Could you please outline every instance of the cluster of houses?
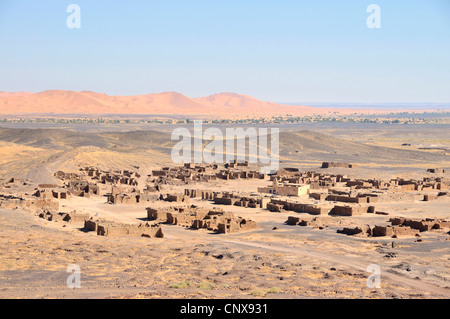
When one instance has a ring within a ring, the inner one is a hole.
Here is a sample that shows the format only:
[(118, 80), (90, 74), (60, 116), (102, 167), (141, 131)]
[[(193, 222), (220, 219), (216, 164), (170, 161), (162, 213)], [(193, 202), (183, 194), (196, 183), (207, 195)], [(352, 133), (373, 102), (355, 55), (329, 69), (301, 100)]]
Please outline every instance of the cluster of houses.
[(450, 228), (450, 221), (439, 219), (414, 219), (399, 217), (389, 219), (390, 225), (378, 225), (372, 226), (368, 225), (353, 227), (347, 227), (337, 231), (338, 233), (342, 233), (348, 235), (355, 235), (371, 237), (387, 237), (396, 238), (404, 236), (413, 236), (420, 237), (420, 233), (434, 229)]
[[(394, 193), (397, 199), (407, 198), (405, 194), (411, 194), (425, 201), (436, 200), (449, 197), (450, 182), (447, 178), (429, 175), (418, 180), (398, 178), (385, 181), (377, 179), (354, 179), (342, 174), (332, 174), (325, 171), (317, 172), (302, 172), (296, 168), (283, 168), (274, 174), (263, 174), (251, 168), (248, 163), (233, 162), (222, 165), (185, 164), (178, 167), (165, 167), (159, 170), (154, 170), (144, 179), (138, 172), (129, 170), (114, 170), (106, 171), (93, 167), (81, 167), (77, 173), (55, 172), (55, 177), (60, 180), (60, 184), (40, 184), (30, 193), (20, 195), (0, 194), (0, 207), (11, 209), (16, 208), (25, 208), (38, 211), (40, 217), (50, 221), (85, 222), (85, 228), (94, 231), (103, 236), (128, 235), (151, 237), (163, 237), (160, 224), (165, 223), (197, 229), (207, 229), (219, 233), (232, 233), (256, 229), (256, 222), (236, 216), (231, 212), (226, 212), (219, 208), (209, 209), (188, 205), (193, 198), (210, 201), (217, 205), (230, 205), (250, 208), (265, 209), (272, 212), (284, 212), (289, 211), (314, 215), (347, 216), (363, 215), (367, 213), (386, 214), (375, 209), (375, 203), (392, 200)], [(74, 197), (104, 196), (107, 203), (120, 205), (141, 204), (152, 207), (146, 208), (148, 219), (156, 223), (129, 225), (91, 218), (82, 214), (58, 212), (60, 200), (67, 200)], [(182, 185), (221, 180), (238, 180), (240, 179), (256, 179), (269, 185), (258, 187), (254, 193), (215, 191), (208, 189), (185, 188), (183, 193), (162, 192), (171, 185)], [(398, 225), (396, 220), (389, 226), (345, 228), (341, 232), (348, 234), (362, 234), (370, 236), (397, 236), (405, 234), (414, 234), (422, 229), (416, 227), (417, 223), (435, 222), (431, 228), (448, 227), (448, 221), (403, 221)], [(312, 222), (291, 215), (286, 223), (294, 225), (305, 225)], [(323, 162), (322, 168), (340, 167), (353, 168), (354, 164), (344, 163)], [(171, 206), (156, 208), (152, 205), (155, 201), (173, 203), (182, 206)], [(13, 177), (4, 184), (8, 187), (17, 182)]]
[(158, 184), (173, 184), (170, 182), (177, 181), (187, 183), (191, 183), (196, 181), (201, 182), (206, 182), (216, 180), (256, 179), (264, 179), (268, 176), (258, 171), (249, 169), (249, 165), (248, 162), (239, 163), (235, 161), (231, 163), (227, 163), (223, 165), (215, 164), (209, 164), (211, 165), (187, 163), (182, 166), (176, 167), (164, 167), (159, 170), (153, 170), (151, 175), (155, 178), (154, 182)]
[(137, 181), (140, 177), (139, 173), (134, 171), (126, 170), (118, 170), (104, 171), (98, 168), (92, 167), (83, 167), (79, 169), (79, 174), (73, 173), (66, 173), (62, 171), (55, 172), (55, 176), (59, 179), (64, 180), (70, 180), (83, 179), (86, 177), (90, 177), (91, 180), (96, 183), (106, 184), (110, 185), (121, 184), (135, 186), (139, 185)]
[(179, 207), (147, 208), (147, 216), (148, 220), (156, 221), (162, 223), (177, 225), (194, 229), (207, 229), (217, 233), (224, 233), (226, 234), (249, 230), (253, 230), (257, 228), (256, 222), (241, 217), (235, 216), (233, 212), (226, 212), (219, 208), (209, 209), (190, 205), (192, 206)]

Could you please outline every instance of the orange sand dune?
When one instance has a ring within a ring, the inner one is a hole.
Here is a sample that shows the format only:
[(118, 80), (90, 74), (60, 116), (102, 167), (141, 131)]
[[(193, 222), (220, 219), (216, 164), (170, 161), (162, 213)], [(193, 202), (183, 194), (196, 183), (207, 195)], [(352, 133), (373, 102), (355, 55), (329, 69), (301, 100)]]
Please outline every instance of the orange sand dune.
[[(89, 91), (80, 91), (48, 90), (37, 93), (15, 92), (17, 93), (0, 92), (0, 114), (45, 113), (68, 114), (178, 114), (195, 115), (234, 116), (245, 117), (283, 115), (289, 114), (294, 115), (302, 115), (325, 114), (329, 113), (333, 110), (328, 109), (303, 106), (286, 105), (262, 101), (249, 96), (232, 93), (222, 93), (200, 98), (191, 98), (175, 92), (169, 92), (130, 96), (115, 96)], [(339, 110), (340, 113), (346, 113), (345, 110)]]
[(17, 92), (8, 92), (0, 91), (0, 97), (6, 97), (19, 96), (30, 95), (34, 93), (26, 92), (21, 92), (23, 91)]

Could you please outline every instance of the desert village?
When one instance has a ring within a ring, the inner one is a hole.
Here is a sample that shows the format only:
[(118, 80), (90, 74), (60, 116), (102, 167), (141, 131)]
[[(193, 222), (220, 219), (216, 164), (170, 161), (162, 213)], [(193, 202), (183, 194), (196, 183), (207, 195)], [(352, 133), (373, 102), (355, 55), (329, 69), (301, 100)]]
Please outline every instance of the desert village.
[[(301, 297), (424, 297), (448, 295), (448, 245), (450, 241), (450, 223), (448, 209), (450, 198), (450, 178), (447, 165), (432, 154), (413, 169), (400, 169), (393, 164), (383, 173), (383, 162), (357, 161), (349, 162), (346, 157), (292, 154), (292, 161), (287, 161), (289, 152), (301, 148), (289, 146), (282, 156), (281, 168), (266, 175), (257, 164), (236, 161), (216, 164), (193, 163), (175, 164), (159, 153), (146, 162), (132, 154), (129, 161), (125, 152), (142, 152), (128, 149), (118, 155), (103, 149), (83, 146), (81, 150), (68, 150), (35, 160), (31, 165), (5, 173), (0, 181), (1, 238), (0, 249), (4, 254), (0, 269), (6, 274), (0, 282), (5, 288), (2, 295), (54, 297), (94, 297), (131, 298), (143, 296), (147, 298), (282, 297), (296, 298)], [(66, 266), (77, 263), (83, 270), (83, 289), (71, 290), (66, 287)], [(368, 289), (366, 266), (379, 263), (383, 269), (382, 289)], [(386, 152), (379, 155), (385, 157), (390, 154)], [(315, 162), (306, 162), (310, 156)]]
[[(320, 169), (336, 167), (353, 168), (355, 164), (326, 162), (315, 172), (302, 172), (296, 168), (283, 168), (274, 174), (263, 174), (245, 162), (241, 163), (233, 162), (222, 165), (185, 164), (179, 167), (166, 167), (152, 171), (146, 176), (141, 176), (137, 171), (104, 171), (95, 167), (80, 167), (78, 172), (57, 171), (53, 175), (61, 182), (57, 184), (40, 184), (34, 187), (25, 180), (7, 179), (1, 186), (0, 207), (6, 209), (23, 209), (48, 221), (78, 225), (83, 232), (95, 232), (101, 236), (135, 236), (153, 238), (164, 238), (164, 228), (173, 225), (194, 229), (204, 229), (214, 233), (226, 234), (256, 230), (259, 226), (252, 219), (239, 217), (227, 210), (227, 206), (238, 206), (256, 210), (255, 214), (262, 210), (278, 213), (288, 211), (291, 215), (284, 221), (287, 225), (312, 227), (321, 230), (331, 225), (343, 225), (336, 233), (352, 236), (397, 238), (407, 236), (420, 237), (424, 231), (444, 235), (450, 234), (450, 220), (425, 218), (405, 218), (376, 208), (379, 203), (402, 200), (437, 201), (448, 200), (450, 196), (450, 179), (443, 177), (425, 177), (419, 180), (397, 178), (386, 181), (371, 179), (354, 179), (338, 174), (321, 173)], [(142, 222), (126, 224), (85, 213), (63, 209), (64, 202), (73, 197), (103, 198), (106, 204), (123, 206), (124, 211), (131, 205), (142, 207)], [(260, 181), (261, 186), (250, 192), (224, 191), (213, 191), (208, 188), (208, 183), (216, 180), (236, 181), (249, 180)], [(352, 216), (371, 216), (386, 215), (386, 224), (358, 224), (345, 220)], [(16, 193), (14, 188), (18, 185), (30, 188), (29, 192)], [(446, 173), (439, 169), (428, 169), (427, 173)], [(199, 205), (203, 202), (213, 203), (213, 209)], [(280, 225), (273, 225), (275, 231)]]
[[(142, 303), (145, 314), (181, 318), (186, 315), (241, 317), (252, 313), (258, 318), (280, 318), (303, 313), (301, 298), (318, 315), (327, 307), (315, 307), (313, 299), (332, 299), (332, 314), (357, 310), (344, 305), (341, 312), (334, 299), (450, 299), (450, 93), (449, 24), (450, 1), (348, 1), (319, 2), (309, 1), (141, 1), (127, 2), (73, 1), (16, 1), (0, 0), (0, 35), (2, 39), (0, 89), (0, 299), (151, 299), (155, 302)], [(393, 305), (390, 315), (405, 315), (405, 307)], [(293, 301), (272, 307), (273, 298)], [(216, 311), (188, 311), (191, 305), (195, 310), (216, 306)], [(268, 306), (266, 314), (253, 312), (260, 305)], [(98, 312), (116, 311), (110, 302)], [(247, 311), (227, 313), (225, 307)]]

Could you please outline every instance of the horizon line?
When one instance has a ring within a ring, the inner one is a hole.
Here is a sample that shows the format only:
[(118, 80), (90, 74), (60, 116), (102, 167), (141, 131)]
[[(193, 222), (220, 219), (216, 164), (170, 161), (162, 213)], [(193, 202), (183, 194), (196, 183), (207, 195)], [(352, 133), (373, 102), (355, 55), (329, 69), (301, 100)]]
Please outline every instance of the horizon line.
[(371, 102), (363, 101), (315, 101), (293, 102), (282, 102), (263, 99), (247, 94), (228, 91), (223, 91), (200, 96), (190, 96), (177, 91), (165, 91), (136, 94), (115, 94), (107, 93), (86, 89), (82, 90), (64, 89), (44, 89), (46, 90), (32, 91), (25, 91), (21, 90), (17, 91), (6, 91), (0, 90), (0, 93), (23, 93), (36, 94), (51, 91), (76, 92), (76, 93), (89, 92), (100, 94), (104, 94), (108, 96), (141, 96), (153, 94), (179, 94), (189, 98), (201, 98), (224, 94), (230, 94), (254, 98), (264, 102), (268, 102), (286, 105), (318, 106), (316, 107), (325, 106), (342, 106), (355, 105), (364, 106), (385, 105), (389, 105), (396, 106), (394, 105), (415, 106), (433, 106), (450, 107), (450, 101), (444, 102), (431, 102), (423, 101), (419, 102), (399, 101), (369, 101)]

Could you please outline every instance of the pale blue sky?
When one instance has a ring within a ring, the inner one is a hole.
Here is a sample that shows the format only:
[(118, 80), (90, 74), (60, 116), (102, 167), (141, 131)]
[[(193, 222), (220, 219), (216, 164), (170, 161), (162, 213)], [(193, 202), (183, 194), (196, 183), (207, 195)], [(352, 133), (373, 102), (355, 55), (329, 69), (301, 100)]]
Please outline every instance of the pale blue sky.
[[(49, 89), (90, 90), (115, 95), (129, 95), (173, 91), (196, 97), (226, 91), (250, 95), (265, 100), (282, 102), (450, 102), (450, 0), (343, 0), (339, 1), (261, 0), (182, 0), (124, 1), (78, 0), (64, 1), (0, 0), (0, 91), (27, 91), (36, 92)], [(367, 6), (373, 2), (381, 7), (381, 29), (370, 29), (366, 26)], [(66, 7), (73, 2), (81, 7), (81, 29), (68, 29)]]

